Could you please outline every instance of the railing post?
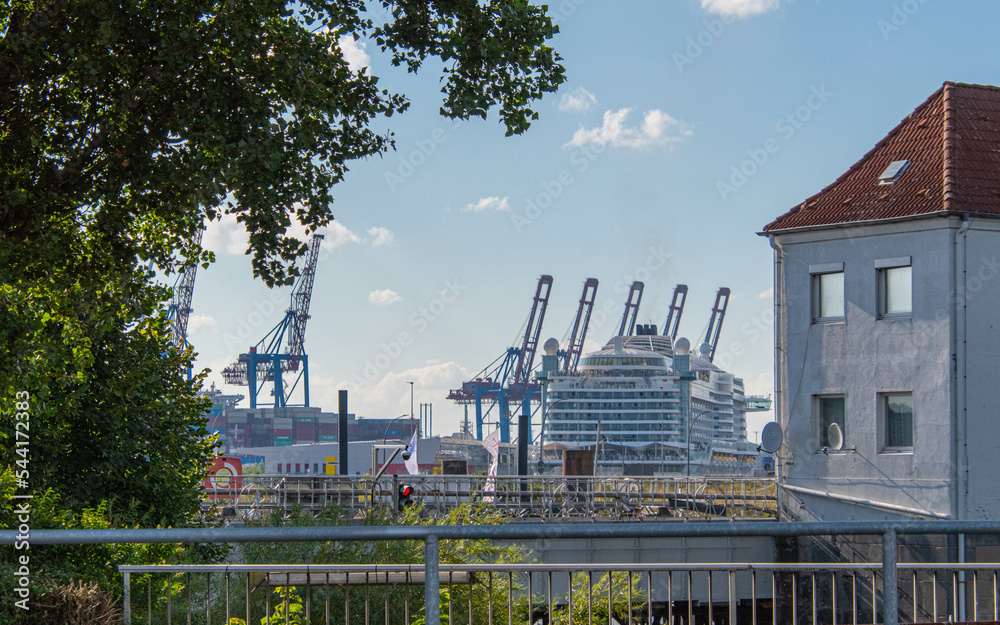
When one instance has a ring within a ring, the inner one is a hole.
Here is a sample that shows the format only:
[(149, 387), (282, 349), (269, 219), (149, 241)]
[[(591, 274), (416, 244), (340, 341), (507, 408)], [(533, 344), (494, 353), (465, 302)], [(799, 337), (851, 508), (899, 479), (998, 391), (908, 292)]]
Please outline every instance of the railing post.
[(883, 535), (883, 564), (882, 568), (883, 578), (883, 622), (887, 625), (899, 625), (898, 602), (898, 592), (897, 559), (898, 555), (897, 542), (897, 535), (895, 529), (889, 529)]
[(130, 584), (130, 572), (126, 571), (123, 574), (123, 581), (124, 585), (123, 592), (123, 601), (124, 625), (131, 625), (131, 607)]
[(425, 540), (424, 555), (425, 595), (425, 625), (440, 625), (440, 610), (439, 549), (438, 537), (434, 535), (428, 535)]

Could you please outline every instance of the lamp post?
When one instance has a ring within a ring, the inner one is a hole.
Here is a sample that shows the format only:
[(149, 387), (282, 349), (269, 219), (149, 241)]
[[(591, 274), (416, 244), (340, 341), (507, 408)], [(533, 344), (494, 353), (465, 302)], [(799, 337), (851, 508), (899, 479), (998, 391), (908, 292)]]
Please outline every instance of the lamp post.
[(410, 415), (404, 414), (394, 418), (390, 421), (386, 428), (383, 440), (383, 444), (386, 444), (389, 431), (393, 423), (394, 423), (400, 419), (409, 416), (412, 421), (412, 412)]
[(413, 419), (414, 413), (413, 414), (414, 398), (414, 382), (409, 382), (409, 383), (411, 387), (411, 399), (410, 414), (410, 418)]
[(691, 436), (693, 428), (698, 419), (707, 414), (712, 413), (711, 409), (697, 413), (688, 425), (687, 436), (687, 447), (686, 451), (687, 467), (686, 473), (688, 478), (691, 476)]

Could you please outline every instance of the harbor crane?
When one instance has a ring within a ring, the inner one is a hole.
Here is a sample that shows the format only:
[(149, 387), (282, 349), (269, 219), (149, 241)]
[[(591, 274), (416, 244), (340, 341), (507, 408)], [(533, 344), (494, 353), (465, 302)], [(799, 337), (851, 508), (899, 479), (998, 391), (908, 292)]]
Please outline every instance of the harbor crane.
[(714, 361), (722, 326), (730, 296), (730, 289), (726, 287), (721, 287), (718, 291), (705, 338), (705, 342), (710, 345), (709, 360), (710, 362)]
[[(171, 341), (178, 349), (183, 350), (187, 345), (187, 331), (190, 314), (192, 310), (191, 305), (198, 266), (196, 262), (188, 266), (184, 270), (178, 277), (173, 287), (173, 298), (167, 310), (167, 319), (171, 325)], [(200, 249), (204, 230), (199, 228), (193, 240), (195, 249)]]
[[(447, 398), (461, 404), (474, 404), (476, 415), (476, 438), (483, 441), (484, 416), (496, 406), (498, 410), (501, 442), (510, 443), (510, 416), (509, 405), (521, 403), (522, 407), (522, 418), (530, 419), (530, 401), (540, 400), (540, 385), (531, 378), (534, 359), (553, 281), (552, 276), (542, 275), (539, 280), (520, 347), (511, 347), (484, 369), (473, 379), (462, 384), (462, 388), (451, 391)], [(485, 414), (482, 409), (484, 400), (491, 402)]]
[(669, 310), (668, 316), (663, 328), (663, 336), (670, 336), (672, 342), (676, 340), (678, 332), (679, 325), (686, 301), (688, 290), (688, 286), (684, 284), (678, 284), (675, 288)]
[[(289, 306), (283, 319), (259, 342), (246, 353), (240, 355), (237, 362), (225, 368), (222, 373), (227, 384), (249, 387), (250, 408), (257, 408), (258, 404), (272, 405), (276, 408), (288, 406), (292, 395), (299, 382), (303, 383), (304, 406), (309, 406), (309, 391), (308, 358), (304, 350), (304, 339), (317, 263), (323, 235), (314, 234), (309, 245), (303, 270), (293, 287)], [(258, 396), (266, 382), (273, 382), (273, 402), (259, 402)], [(288, 385), (284, 379), (284, 373), (294, 373), (294, 380)], [(286, 349), (280, 349), (287, 337)]]
[(570, 335), (562, 366), (562, 373), (571, 373), (576, 371), (577, 365), (581, 356), (591, 316), (596, 298), (596, 294), (598, 286), (598, 280), (594, 278), (588, 278), (585, 282), (577, 313)]
[(631, 336), (634, 332), (644, 287), (644, 283), (639, 281), (634, 281), (631, 286), (625, 308), (621, 324), (617, 336)]

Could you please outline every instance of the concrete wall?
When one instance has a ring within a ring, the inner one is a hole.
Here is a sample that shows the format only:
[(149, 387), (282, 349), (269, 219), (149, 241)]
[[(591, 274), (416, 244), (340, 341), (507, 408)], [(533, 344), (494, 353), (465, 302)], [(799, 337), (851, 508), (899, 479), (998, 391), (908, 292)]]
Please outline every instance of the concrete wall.
[[(843, 228), (781, 235), (775, 238), (785, 253), (776, 290), (783, 304), (778, 332), (782, 345), (779, 361), (781, 415), (785, 436), (783, 472), (787, 485), (940, 514), (954, 513), (952, 373), (952, 310), (948, 295), (952, 292), (953, 232), (959, 225), (957, 220), (931, 219), (884, 225)], [(914, 396), (913, 453), (882, 453), (879, 448), (877, 400), (880, 392), (912, 392)], [(912, 257), (912, 316), (903, 318), (877, 319), (877, 260), (907, 256)], [(845, 316), (842, 321), (813, 323), (811, 264), (844, 263)], [(791, 513), (802, 519), (893, 518), (896, 513), (838, 502), (830, 498), (788, 493)], [(814, 395), (845, 394), (845, 451), (822, 453), (818, 420), (814, 407)]]

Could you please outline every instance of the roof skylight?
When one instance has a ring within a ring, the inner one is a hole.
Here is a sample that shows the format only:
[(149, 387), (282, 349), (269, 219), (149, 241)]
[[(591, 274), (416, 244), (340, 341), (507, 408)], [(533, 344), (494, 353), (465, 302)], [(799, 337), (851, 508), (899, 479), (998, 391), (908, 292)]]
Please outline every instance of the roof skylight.
[(888, 166), (878, 178), (878, 185), (890, 185), (897, 181), (905, 171), (910, 163), (910, 160), (899, 160), (891, 162)]

